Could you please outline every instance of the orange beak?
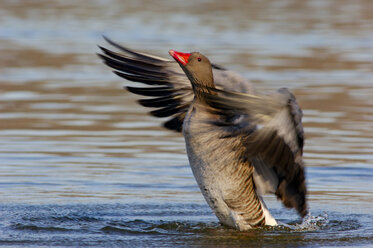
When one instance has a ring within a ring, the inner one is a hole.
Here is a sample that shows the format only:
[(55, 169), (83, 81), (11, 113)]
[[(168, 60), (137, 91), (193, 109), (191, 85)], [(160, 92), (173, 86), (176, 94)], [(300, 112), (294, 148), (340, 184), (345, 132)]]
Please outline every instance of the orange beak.
[(186, 65), (188, 62), (188, 60), (191, 54), (190, 53), (186, 53), (178, 52), (173, 50), (169, 50), (169, 53), (175, 60), (183, 65)]

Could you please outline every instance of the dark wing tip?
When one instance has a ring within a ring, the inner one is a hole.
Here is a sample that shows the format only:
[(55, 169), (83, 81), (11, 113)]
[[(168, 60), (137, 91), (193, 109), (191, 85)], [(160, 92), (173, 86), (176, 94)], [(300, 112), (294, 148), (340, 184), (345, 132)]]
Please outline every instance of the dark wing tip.
[(178, 100), (173, 97), (173, 95), (168, 95), (160, 97), (147, 99), (142, 99), (138, 100), (139, 104), (145, 107), (164, 107), (173, 104), (178, 103), (176, 104), (181, 104)]
[(183, 123), (184, 117), (179, 116), (175, 116), (177, 117), (171, 119), (163, 124), (164, 127), (168, 129), (173, 130), (177, 132), (181, 132), (182, 130)]
[(128, 86), (124, 88), (130, 92), (139, 95), (155, 97), (168, 96), (172, 95), (174, 90), (171, 88), (166, 86), (156, 87), (134, 87)]
[(150, 112), (150, 114), (156, 117), (166, 117), (179, 113), (181, 108), (178, 104), (171, 104), (173, 105), (169, 105), (163, 108), (158, 109)]
[(189, 95), (192, 91), (189, 83), (186, 79), (185, 75), (173, 70), (169, 70), (171, 61), (155, 56), (141, 52), (134, 51), (123, 46), (113, 41), (103, 34), (102, 36), (104, 40), (118, 51), (117, 53), (99, 45), (97, 46), (101, 51), (97, 55), (105, 64), (114, 69), (113, 72), (120, 77), (132, 81), (152, 86), (150, 87), (124, 87), (130, 92), (138, 95), (154, 97), (150, 99), (142, 99), (138, 101), (142, 106), (157, 108), (149, 113), (157, 117), (170, 117), (172, 118), (164, 123), (164, 127), (179, 132), (181, 132), (185, 114), (190, 104), (191, 100)]
[[(111, 45), (120, 49), (123, 49), (123, 47), (113, 41), (107, 37), (108, 36), (103, 35), (104, 40), (110, 44)], [(126, 48), (125, 50), (127, 50)]]
[(103, 39), (106, 39), (104, 40), (110, 43), (110, 39), (105, 35), (102, 35)]
[(106, 60), (105, 55), (98, 53), (95, 54), (106, 64), (105, 62)]
[(302, 218), (307, 215), (308, 211), (306, 195), (307, 193), (305, 181), (304, 169), (300, 166), (294, 176), (293, 180), (289, 182), (288, 180), (284, 179), (280, 182), (277, 190), (276, 194), (282, 201), (285, 207), (290, 208), (295, 208)]
[(212, 64), (212, 67), (215, 69), (219, 70), (226, 71), (227, 69), (221, 66), (216, 64)]

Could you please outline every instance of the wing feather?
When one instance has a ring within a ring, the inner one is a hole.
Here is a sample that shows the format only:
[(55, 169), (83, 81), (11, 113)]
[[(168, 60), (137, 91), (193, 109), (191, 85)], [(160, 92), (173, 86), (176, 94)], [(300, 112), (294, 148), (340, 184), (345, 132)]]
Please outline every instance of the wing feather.
[[(217, 128), (222, 128), (222, 137), (226, 137), (228, 132), (235, 130), (229, 137), (236, 135), (244, 149), (235, 149), (238, 151), (243, 151), (239, 156), (246, 160), (251, 161), (256, 171), (256, 177), (261, 179), (261, 183), (258, 180), (257, 187), (265, 187), (267, 188), (257, 190), (264, 193), (276, 191), (275, 193), (285, 206), (291, 208), (295, 208), (303, 218), (307, 213), (305, 175), (302, 157), (303, 141), (303, 130), (301, 122), (301, 110), (297, 104), (294, 96), (286, 89), (281, 89), (276, 94), (270, 95), (254, 95), (223, 91), (224, 90), (213, 90), (218, 94), (213, 94), (203, 93), (212, 113), (220, 115), (220, 119), (224, 127), (216, 123)], [(231, 121), (229, 129), (227, 129), (228, 124), (234, 115), (236, 115), (235, 121)]]
[[(134, 87), (130, 86), (126, 87), (129, 92), (150, 98), (138, 100), (143, 107), (157, 108), (149, 113), (157, 117), (171, 117), (164, 124), (165, 128), (181, 132), (185, 115), (194, 98), (193, 91), (190, 82), (180, 67), (175, 61), (152, 55), (142, 52), (135, 51), (120, 45), (104, 36), (104, 38), (107, 42), (119, 52), (116, 52), (104, 47), (100, 46), (102, 54), (98, 54), (105, 64), (113, 69), (115, 74), (127, 80), (144, 84), (144, 87)], [(213, 64), (213, 69), (215, 84), (225, 89), (247, 92), (251, 91), (251, 85), (249, 81), (236, 73), (226, 70), (220, 66)], [(227, 80), (231, 83), (226, 85)]]

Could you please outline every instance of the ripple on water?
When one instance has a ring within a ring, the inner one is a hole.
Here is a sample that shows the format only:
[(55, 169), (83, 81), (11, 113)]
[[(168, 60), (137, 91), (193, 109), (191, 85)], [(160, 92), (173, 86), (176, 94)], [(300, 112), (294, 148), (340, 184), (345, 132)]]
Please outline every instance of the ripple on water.
[(206, 204), (149, 204), (144, 203), (132, 204), (106, 204), (96, 205), (92, 204), (68, 205), (0, 205), (0, 217), (2, 221), (0, 227), (0, 244), (11, 244), (5, 241), (10, 240), (19, 245), (25, 244), (32, 241), (36, 245), (57, 245), (68, 234), (68, 241), (77, 244), (84, 241), (84, 245), (94, 245), (105, 236), (106, 244), (111, 240), (118, 240), (122, 242), (144, 242), (143, 245), (162, 246), (161, 239), (164, 244), (176, 244), (182, 242), (186, 245), (207, 245), (232, 244), (240, 245), (269, 244), (276, 243), (276, 246), (292, 245), (301, 246), (315, 245), (319, 244), (332, 245), (336, 242), (348, 242), (352, 244), (356, 242), (368, 242), (370, 237), (364, 231), (370, 228), (365, 226), (373, 219), (372, 215), (363, 216), (357, 215), (346, 215), (338, 212), (322, 213), (318, 215), (308, 215), (301, 224), (291, 221), (277, 227), (267, 227), (246, 232), (242, 232), (220, 225)]

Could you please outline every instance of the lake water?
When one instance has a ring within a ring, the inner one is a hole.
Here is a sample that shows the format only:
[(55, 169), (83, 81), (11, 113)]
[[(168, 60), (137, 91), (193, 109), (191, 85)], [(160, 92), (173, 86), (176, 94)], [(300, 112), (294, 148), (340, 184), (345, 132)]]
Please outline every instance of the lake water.
[[(351, 1), (343, 0), (215, 1), (129, 1), (111, 0), (23, 1), (1, 0), (0, 14), (0, 245), (40, 247), (60, 246), (135, 247), (324, 247), (345, 246), (373, 247), (373, 2), (369, 0)], [(136, 97), (121, 88), (129, 83), (114, 75), (96, 56), (97, 44), (106, 46), (102, 34), (129, 47), (167, 57), (169, 49), (204, 52), (215, 63), (237, 71), (253, 81), (258, 90), (268, 91), (283, 87), (291, 88), (304, 111), (304, 123), (306, 135), (305, 158), (311, 215), (302, 223), (294, 211), (286, 210), (271, 196), (265, 197), (273, 216), (289, 226), (240, 232), (221, 226), (201, 196), (188, 164), (183, 139), (180, 134), (163, 129), (160, 120), (147, 115), (148, 110), (136, 105)]]

